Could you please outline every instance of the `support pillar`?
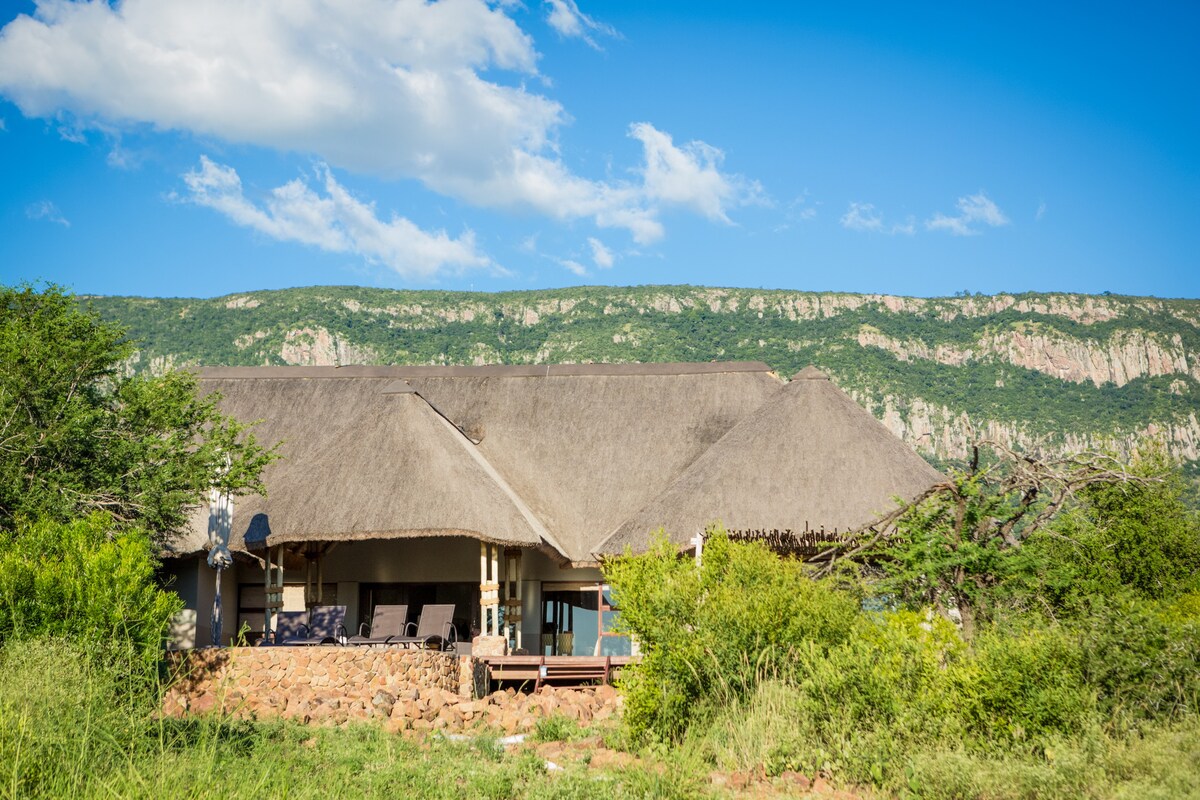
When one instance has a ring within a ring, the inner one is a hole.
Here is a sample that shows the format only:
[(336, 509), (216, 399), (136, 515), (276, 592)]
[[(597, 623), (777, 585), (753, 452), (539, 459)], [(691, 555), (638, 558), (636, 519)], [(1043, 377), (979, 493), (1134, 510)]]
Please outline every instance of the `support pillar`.
[(276, 629), (276, 616), (283, 606), (284, 569), (283, 564), (283, 551), (282, 546), (272, 548), (268, 546), (264, 565), (265, 579), (264, 626), (264, 636)]
[(521, 563), (522, 551), (518, 548), (506, 548), (504, 553), (505, 559), (504, 604), (505, 609), (504, 618), (505, 635), (513, 643), (515, 648), (522, 649), (522, 602)]
[(480, 631), (482, 635), (498, 636), (500, 628), (499, 613), (499, 577), (498, 552), (499, 548), (485, 542), (481, 542), (480, 566), (481, 570), (480, 593)]

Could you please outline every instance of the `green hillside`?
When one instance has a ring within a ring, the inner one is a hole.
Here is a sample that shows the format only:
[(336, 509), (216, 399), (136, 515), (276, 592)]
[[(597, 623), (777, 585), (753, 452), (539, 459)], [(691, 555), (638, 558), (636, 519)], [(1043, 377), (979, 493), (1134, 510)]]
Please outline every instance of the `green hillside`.
[(668, 286), (625, 287), (592, 287), (492, 294), (436, 291), (399, 291), (351, 287), (317, 287), (248, 293), (212, 299), (82, 298), (106, 317), (126, 325), (141, 348), (131, 370), (155, 369), (165, 365), (247, 365), (301, 363), (455, 364), (762, 360), (786, 377), (809, 364), (816, 364), (936, 463), (963, 458), (965, 442), (990, 435), (1021, 447), (1059, 449), (1104, 445), (1127, 451), (1148, 436), (1163, 438), (1176, 456), (1196, 462), (1200, 443), (1200, 301), (1111, 296), (1027, 294), (926, 299), (867, 295)]

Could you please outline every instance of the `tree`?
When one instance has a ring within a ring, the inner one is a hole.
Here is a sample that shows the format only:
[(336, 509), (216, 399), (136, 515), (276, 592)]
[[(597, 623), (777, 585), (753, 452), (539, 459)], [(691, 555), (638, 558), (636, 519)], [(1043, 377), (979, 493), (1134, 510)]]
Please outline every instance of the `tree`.
[(1169, 600), (1186, 593), (1200, 591), (1200, 514), (1189, 508), (1183, 497), (1187, 489), (1180, 471), (1159, 446), (1138, 453), (1130, 470), (1140, 480), (1123, 484), (1099, 484), (1081, 491), (1078, 504), (1042, 531), (1033, 533), (1026, 542), (1024, 563), (1009, 587), (1015, 604), (1037, 602), (1053, 614), (1072, 614), (1091, 598), (1124, 595), (1141, 600)]
[(25, 285), (14, 288), (0, 286), (0, 530), (13, 531), (20, 520), (51, 519), (63, 522), (98, 511), (107, 512), (119, 526), (147, 528), (159, 539), (184, 527), (189, 506), (200, 501), (226, 463), (218, 488), (233, 493), (264, 492), (260, 472), (277, 454), (259, 444), (246, 425), (219, 413), (217, 394), (199, 398), (195, 374), (176, 370), (159, 377), (130, 377), (122, 374), (121, 366), (134, 350), (122, 327), (106, 322), (61, 288), (51, 284), (41, 291)]
[(830, 575), (847, 558), (869, 565), (881, 574), (876, 589), (882, 595), (915, 606), (933, 606), (946, 616), (958, 615), (964, 638), (972, 639), (981, 618), (989, 614), (1000, 584), (1028, 567), (1018, 556), (1024, 543), (1035, 533), (1050, 537), (1064, 536), (1047, 526), (1065, 506), (1085, 494), (1099, 496), (1161, 481), (1160, 477), (1135, 474), (1111, 456), (1086, 453), (1045, 460), (1015, 452), (999, 443), (986, 442), (1000, 457), (988, 466), (980, 466), (979, 445), (967, 472), (953, 472), (949, 478), (818, 556), (820, 576)]

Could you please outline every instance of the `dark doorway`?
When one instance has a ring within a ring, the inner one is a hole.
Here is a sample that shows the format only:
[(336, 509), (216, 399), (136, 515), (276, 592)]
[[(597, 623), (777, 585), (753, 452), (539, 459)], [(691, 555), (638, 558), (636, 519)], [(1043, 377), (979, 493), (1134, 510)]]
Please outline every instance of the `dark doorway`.
[(408, 622), (417, 623), (423, 606), (429, 604), (454, 604), (455, 612), (453, 622), (461, 640), (468, 641), (477, 633), (480, 596), (478, 583), (468, 582), (449, 583), (388, 583), (360, 584), (359, 617), (358, 624), (370, 622), (375, 606), (379, 604), (391, 605), (408, 604)]

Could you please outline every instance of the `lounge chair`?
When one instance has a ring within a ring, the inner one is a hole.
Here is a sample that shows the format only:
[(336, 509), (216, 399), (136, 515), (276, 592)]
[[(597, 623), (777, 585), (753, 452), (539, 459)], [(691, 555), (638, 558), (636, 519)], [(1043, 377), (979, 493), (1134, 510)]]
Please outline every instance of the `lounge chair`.
[(357, 645), (389, 644), (392, 639), (403, 636), (405, 631), (408, 605), (385, 605), (381, 604), (374, 607), (371, 623), (362, 623), (357, 635), (348, 638), (348, 644)]
[(423, 649), (454, 650), (458, 641), (457, 631), (452, 622), (455, 609), (453, 603), (444, 605), (425, 605), (422, 609), (419, 621), (415, 626), (410, 622), (405, 632), (415, 627), (415, 631), (410, 635), (392, 637), (388, 643)]
[(276, 626), (274, 630), (268, 629), (258, 644), (262, 646), (276, 645), (281, 644), (286, 640), (296, 639), (306, 635), (308, 615), (308, 611), (279, 611), (276, 616)]
[(277, 635), (275, 643), (286, 646), (299, 646), (329, 644), (338, 644), (346, 640), (346, 630), (344, 625), (346, 606), (314, 606), (308, 613), (307, 623), (303, 624), (299, 635), (290, 638)]

